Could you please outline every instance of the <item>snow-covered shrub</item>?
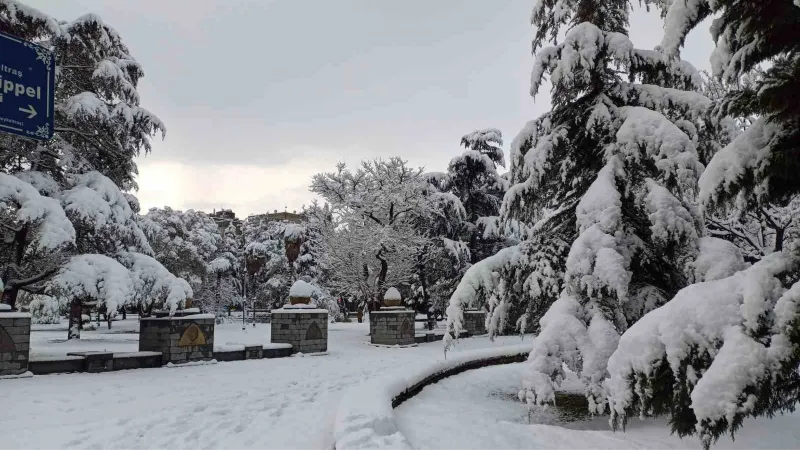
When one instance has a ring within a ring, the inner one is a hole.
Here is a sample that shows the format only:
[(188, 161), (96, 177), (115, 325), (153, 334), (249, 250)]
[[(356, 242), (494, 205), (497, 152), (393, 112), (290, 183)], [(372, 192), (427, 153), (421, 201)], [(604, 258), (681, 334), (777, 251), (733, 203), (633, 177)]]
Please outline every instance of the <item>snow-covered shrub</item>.
[(62, 318), (65, 314), (65, 308), (51, 297), (42, 295), (36, 295), (28, 305), (28, 309), (31, 316), (31, 323), (38, 324), (59, 324)]

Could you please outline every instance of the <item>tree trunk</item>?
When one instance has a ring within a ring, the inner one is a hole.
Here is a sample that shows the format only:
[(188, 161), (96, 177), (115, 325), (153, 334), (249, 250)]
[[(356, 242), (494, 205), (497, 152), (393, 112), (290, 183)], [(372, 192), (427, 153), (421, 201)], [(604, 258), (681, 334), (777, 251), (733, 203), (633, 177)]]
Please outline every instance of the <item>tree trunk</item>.
[(75, 297), (70, 304), (69, 317), (68, 340), (73, 339), (80, 339), (80, 332), (82, 328), (82, 313), (81, 300)]
[(126, 309), (124, 306), (122, 309), (122, 320), (126, 320), (127, 316), (126, 318)]
[(376, 298), (374, 300), (376, 309), (378, 309), (382, 303), (382, 297), (385, 291), (385, 281), (388, 274), (388, 263), (386, 259), (383, 255), (384, 249), (382, 246), (381, 248), (375, 256), (379, 260), (380, 264), (380, 268), (376, 282), (377, 292)]
[(776, 228), (775, 240), (774, 251), (777, 252), (781, 252), (783, 249), (783, 243), (785, 236), (785, 228)]
[(216, 281), (215, 300), (215, 317), (221, 317), (220, 311), (221, 303), (221, 274), (218, 273)]
[(478, 244), (478, 239), (477, 230), (473, 230), (469, 241), (468, 246), (470, 253), (470, 261), (473, 265), (478, 262), (477, 248)]
[(435, 322), (435, 317), (434, 319), (430, 297), (428, 291), (426, 270), (423, 259), (423, 255), (428, 251), (427, 244), (417, 256), (417, 267), (423, 298), (423, 306), (425, 309), (428, 330), (433, 330)]
[(18, 288), (14, 287), (7, 287), (2, 294), (2, 303), (10, 305), (12, 311), (15, 310), (15, 306), (19, 290)]

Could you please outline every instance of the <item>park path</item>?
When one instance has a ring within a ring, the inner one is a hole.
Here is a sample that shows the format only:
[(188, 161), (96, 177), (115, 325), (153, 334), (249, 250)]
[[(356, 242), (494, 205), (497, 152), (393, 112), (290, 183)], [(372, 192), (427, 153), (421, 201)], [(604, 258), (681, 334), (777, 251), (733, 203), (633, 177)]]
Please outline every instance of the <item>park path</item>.
[[(182, 367), (132, 370), (100, 374), (64, 374), (0, 381), (0, 403), (3, 407), (3, 417), (0, 421), (0, 448), (124, 448), (129, 449), (152, 448), (325, 448), (329, 443), (333, 416), (344, 390), (375, 376), (407, 370), (443, 358), (442, 342), (434, 342), (410, 348), (379, 348), (368, 345), (368, 324), (331, 324), (329, 335), (329, 351), (328, 355), (255, 360)], [(492, 343), (485, 337), (463, 339), (454, 351), (520, 343), (518, 337), (501, 338)]]

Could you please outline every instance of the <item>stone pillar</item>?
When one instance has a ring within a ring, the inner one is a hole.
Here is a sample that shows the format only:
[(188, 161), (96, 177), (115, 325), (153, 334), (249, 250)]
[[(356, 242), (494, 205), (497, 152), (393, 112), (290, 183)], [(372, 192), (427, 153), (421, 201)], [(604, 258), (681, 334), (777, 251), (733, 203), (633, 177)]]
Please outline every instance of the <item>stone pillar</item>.
[(292, 353), (315, 353), (327, 351), (328, 333), (328, 310), (320, 309), (301, 304), (296, 305), (286, 305), (279, 309), (271, 310), (271, 343), (287, 343), (292, 345)]
[(148, 317), (140, 319), (139, 344), (139, 351), (156, 351), (162, 353), (162, 364), (173, 363), (177, 364), (190, 361), (209, 360), (213, 359), (213, 347), (215, 318), (213, 314), (194, 314), (194, 315), (166, 317)]
[(28, 370), (28, 366), (30, 345), (30, 336), (31, 318), (30, 314), (25, 313), (11, 312), (7, 310), (0, 310), (0, 376), (25, 374)]
[(464, 316), (463, 329), (468, 332), (472, 336), (485, 334), (487, 333), (485, 321), (486, 319), (486, 312), (483, 310), (464, 310)]
[(401, 307), (384, 307), (376, 311), (371, 312), (369, 317), (370, 327), (370, 336), (372, 344), (393, 346), (396, 345), (411, 345), (415, 343), (415, 311)]

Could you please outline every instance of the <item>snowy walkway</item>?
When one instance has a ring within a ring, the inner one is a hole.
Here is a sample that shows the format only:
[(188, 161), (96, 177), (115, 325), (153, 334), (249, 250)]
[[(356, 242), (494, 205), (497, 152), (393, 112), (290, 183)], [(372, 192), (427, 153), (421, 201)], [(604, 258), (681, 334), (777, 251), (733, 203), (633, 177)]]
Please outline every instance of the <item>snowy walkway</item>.
[[(523, 374), (524, 364), (510, 364), (479, 369), (460, 374), (426, 387), (416, 396), (399, 406), (394, 412), (399, 429), (416, 449), (568, 449), (572, 448), (591, 449), (702, 449), (697, 439), (682, 439), (670, 435), (668, 426), (663, 420), (629, 421), (627, 432), (610, 432), (607, 417), (555, 426), (555, 416), (546, 413), (535, 415), (529, 425), (526, 406), (516, 398)], [(800, 430), (796, 427), (800, 420), (800, 411), (793, 414), (769, 419), (746, 420), (733, 443), (728, 436), (723, 438), (711, 449), (796, 449), (800, 440)]]
[[(368, 345), (368, 324), (330, 324), (329, 355), (256, 360), (187, 367), (144, 369), (98, 374), (66, 374), (0, 381), (0, 402), (5, 413), (0, 421), (0, 448), (323, 448), (329, 444), (334, 413), (344, 389), (375, 376), (424, 366), (443, 358), (442, 343), (438, 342), (402, 349), (377, 348)], [(216, 342), (268, 342), (268, 326), (263, 326), (264, 336), (251, 330), (243, 336), (238, 325), (228, 325), (217, 337)], [(492, 343), (486, 338), (462, 339), (455, 351), (520, 343), (518, 337), (506, 337)], [(97, 347), (120, 346), (137, 345), (125, 339), (111, 344), (98, 342)], [(53, 346), (40, 347), (39, 354), (54, 354)], [(62, 336), (38, 337), (43, 342)], [(48, 342), (63, 349), (65, 344)]]

